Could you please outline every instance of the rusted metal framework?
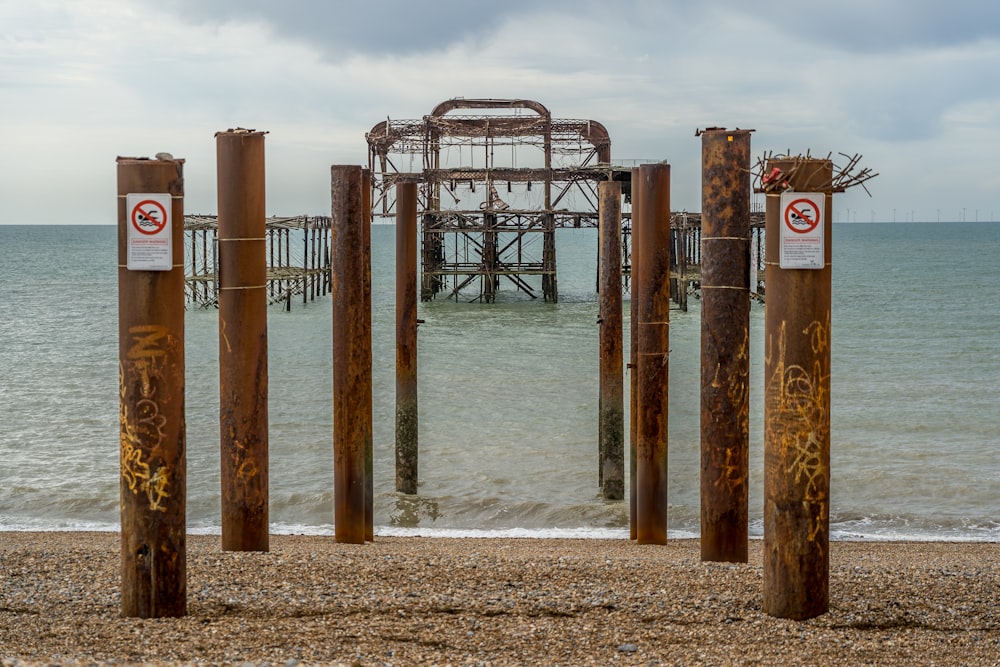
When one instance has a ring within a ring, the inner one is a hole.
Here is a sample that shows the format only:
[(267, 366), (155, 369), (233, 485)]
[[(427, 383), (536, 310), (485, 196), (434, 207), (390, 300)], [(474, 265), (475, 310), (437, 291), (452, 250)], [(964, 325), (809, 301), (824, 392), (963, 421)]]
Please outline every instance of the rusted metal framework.
[(421, 299), (427, 301), (442, 293), (457, 300), (464, 289), (478, 287), (476, 300), (492, 302), (503, 278), (534, 299), (540, 291), (545, 301), (558, 301), (555, 231), (558, 227), (597, 227), (597, 182), (612, 179), (627, 180), (629, 172), (610, 165), (611, 140), (603, 124), (592, 120), (554, 119), (542, 103), (521, 99), (454, 99), (443, 102), (421, 120), (381, 121), (366, 134), (373, 189), (373, 219), (395, 217), (395, 182), (417, 179), (419, 216), (421, 221)]
[[(265, 221), (267, 298), (269, 305), (282, 302), (289, 311), (294, 297), (301, 296), (303, 303), (327, 294), (331, 287), (330, 242), (330, 216), (295, 216), (291, 217), (270, 217)], [(218, 237), (218, 218), (214, 215), (187, 215), (184, 224), (185, 266), (185, 300), (190, 307), (207, 308), (218, 308), (219, 282)]]

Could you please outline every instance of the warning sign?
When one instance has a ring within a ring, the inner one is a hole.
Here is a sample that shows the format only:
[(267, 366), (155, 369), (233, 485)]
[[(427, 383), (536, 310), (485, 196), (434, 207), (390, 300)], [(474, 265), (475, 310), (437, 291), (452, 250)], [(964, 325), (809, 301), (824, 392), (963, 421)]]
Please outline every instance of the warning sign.
[(784, 192), (781, 196), (780, 256), (779, 263), (781, 269), (822, 269), (825, 265), (825, 255), (823, 242), (825, 221), (825, 194), (818, 193)]
[(127, 269), (134, 270), (164, 271), (173, 269), (172, 254), (170, 209), (171, 205), (171, 196), (167, 193), (130, 193), (125, 196), (128, 217), (127, 252)]

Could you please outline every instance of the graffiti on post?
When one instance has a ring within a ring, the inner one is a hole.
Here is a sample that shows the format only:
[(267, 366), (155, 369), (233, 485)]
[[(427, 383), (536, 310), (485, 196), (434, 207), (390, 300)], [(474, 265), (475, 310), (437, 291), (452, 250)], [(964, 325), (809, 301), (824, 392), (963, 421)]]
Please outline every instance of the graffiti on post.
[[(155, 325), (131, 326), (128, 331), (132, 344), (127, 352), (125, 365), (119, 366), (121, 475), (131, 493), (146, 495), (150, 510), (166, 512), (164, 500), (169, 497), (170, 469), (163, 462), (163, 447), (166, 436), (165, 428), (167, 419), (161, 412), (160, 398), (157, 394), (158, 379), (162, 376), (168, 353), (160, 344), (169, 340), (169, 332), (166, 327)], [(138, 396), (129, 396), (130, 383), (127, 379), (138, 378)]]
[(814, 360), (811, 368), (788, 362), (787, 322), (782, 322), (777, 335), (777, 350), (774, 349), (774, 339), (769, 337), (766, 365), (773, 370), (769, 379), (767, 421), (766, 428), (768, 441), (780, 442), (780, 452), (778, 473), (786, 476), (787, 483), (801, 490), (801, 500), (807, 507), (810, 525), (807, 537), (808, 541), (819, 543), (819, 538), (825, 533), (828, 496), (829, 464), (830, 385), (829, 350), (830, 319), (828, 313), (826, 322), (814, 321), (800, 332), (808, 342)]

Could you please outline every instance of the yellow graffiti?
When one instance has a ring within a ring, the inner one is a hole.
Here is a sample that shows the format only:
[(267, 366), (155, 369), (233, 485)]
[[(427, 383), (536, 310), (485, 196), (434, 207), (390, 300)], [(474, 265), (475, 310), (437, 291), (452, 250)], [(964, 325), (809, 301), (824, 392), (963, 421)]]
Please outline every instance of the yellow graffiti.
[(787, 323), (782, 323), (777, 334), (777, 350), (773, 336), (769, 336), (769, 345), (766, 355), (766, 363), (772, 370), (768, 383), (766, 441), (780, 443), (780, 473), (790, 476), (791, 481), (803, 489), (803, 504), (807, 506), (810, 524), (807, 539), (812, 543), (825, 532), (826, 526), (824, 519), (827, 505), (829, 465), (828, 461), (830, 388), (829, 350), (830, 314), (825, 323), (814, 321), (800, 333), (808, 339), (812, 352), (819, 358), (808, 368), (787, 362)]
[(740, 470), (744, 467), (740, 461), (735, 461), (734, 453), (732, 448), (727, 448), (725, 461), (722, 467), (720, 476), (715, 485), (720, 488), (724, 487), (728, 489), (729, 493), (735, 495), (737, 491), (745, 482), (745, 477), (739, 474)]
[[(730, 372), (725, 381), (720, 380), (721, 363), (717, 367), (711, 386), (718, 388), (725, 386), (728, 405), (737, 408), (735, 419), (737, 432), (747, 437), (749, 433), (749, 331), (745, 327), (743, 338), (736, 350), (734, 362), (730, 366), (736, 372)], [(726, 488), (733, 495), (746, 483), (745, 474), (740, 474), (745, 468), (745, 464), (737, 459), (732, 448), (726, 448), (726, 462), (721, 466), (720, 475), (714, 485), (719, 488)]]
[(728, 397), (731, 405), (738, 406), (737, 423), (741, 433), (749, 434), (749, 374), (750, 370), (749, 355), (749, 330), (745, 326), (743, 339), (737, 349), (734, 367), (739, 371), (731, 375), (728, 390)]
[(161, 411), (157, 398), (156, 380), (161, 376), (168, 352), (159, 346), (162, 340), (169, 340), (167, 328), (159, 325), (129, 327), (128, 332), (133, 343), (126, 353), (128, 375), (139, 378), (138, 394), (141, 398), (130, 408), (127, 400), (129, 388), (126, 379), (126, 368), (119, 363), (120, 423), (120, 455), (121, 475), (127, 488), (134, 494), (145, 494), (151, 510), (165, 512), (164, 500), (169, 497), (170, 467), (154, 463), (163, 459), (163, 447), (166, 436), (165, 428), (167, 420)]
[(237, 470), (237, 478), (241, 480), (244, 484), (249, 483), (249, 481), (259, 473), (259, 469), (254, 458), (249, 458), (244, 460)]
[[(145, 427), (138, 431), (130, 418), (127, 408), (123, 403), (120, 410), (120, 422), (121, 474), (131, 492), (146, 494), (151, 511), (167, 511), (162, 501), (169, 496), (167, 489), (169, 485), (169, 469), (165, 466), (158, 466), (152, 470), (149, 461), (153, 459), (152, 455), (144, 458), (142, 445), (143, 435), (153, 433)], [(153, 449), (160, 448), (163, 436), (162, 426), (165, 420), (160, 415), (159, 419), (151, 419), (138, 420), (145, 426), (154, 424), (156, 428), (155, 432), (158, 439)]]
[(159, 340), (169, 337), (169, 330), (163, 325), (143, 325), (130, 327), (128, 332), (134, 343), (127, 353), (127, 358), (131, 360), (146, 358), (155, 358), (165, 356), (167, 352), (159, 347)]
[(130, 369), (138, 373), (141, 378), (141, 396), (148, 398), (152, 397), (155, 391), (153, 380), (161, 375), (166, 361), (167, 352), (159, 347), (160, 341), (165, 339), (169, 342), (169, 330), (161, 325), (131, 326), (128, 331), (133, 343), (125, 355), (130, 362)]

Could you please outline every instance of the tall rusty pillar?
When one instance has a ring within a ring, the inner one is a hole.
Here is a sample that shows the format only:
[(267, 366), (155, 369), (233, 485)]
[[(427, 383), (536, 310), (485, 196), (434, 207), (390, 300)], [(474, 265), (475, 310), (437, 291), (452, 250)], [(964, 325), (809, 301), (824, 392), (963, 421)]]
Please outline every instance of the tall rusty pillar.
[(670, 278), (670, 166), (665, 163), (641, 165), (639, 184), (641, 206), (638, 217), (633, 217), (633, 282), (638, 293), (634, 325), (638, 327), (637, 340), (637, 367), (636, 514), (636, 534), (639, 544), (665, 544), (667, 537), (667, 447)]
[(620, 500), (624, 498), (624, 425), (623, 330), (621, 265), (621, 183), (613, 181), (601, 181), (599, 185), (599, 282), (600, 310), (599, 432), (600, 480), (602, 495), (607, 500)]
[(747, 562), (748, 552), (749, 388), (749, 333), (750, 311), (749, 287), (750, 131), (709, 128), (702, 133), (702, 200), (701, 433), (701, 560), (706, 561)]
[(186, 615), (186, 471), (184, 305), (185, 274), (184, 255), (183, 159), (171, 159), (117, 158), (119, 324), (121, 569), (121, 610), (124, 617), (176, 617)]
[(418, 470), (418, 396), (417, 365), (418, 361), (417, 340), (418, 323), (417, 314), (417, 182), (399, 182), (396, 187), (396, 389), (395, 440), (396, 492), (410, 494), (417, 494)]
[(637, 465), (636, 454), (637, 450), (638, 380), (638, 329), (637, 320), (638, 294), (636, 278), (637, 273), (636, 266), (637, 256), (635, 250), (635, 220), (641, 216), (641, 206), (640, 169), (636, 167), (631, 170), (630, 182), (631, 198), (631, 209), (630, 232), (631, 240), (629, 257), (630, 271), (629, 277), (630, 293), (630, 357), (629, 361), (630, 391), (629, 429), (630, 433), (629, 450), (629, 491), (630, 540), (637, 540), (636, 516), (637, 492)]
[(365, 260), (364, 255), (364, 213), (362, 168), (358, 166), (332, 166), (331, 170), (332, 234), (332, 273), (333, 418), (335, 538), (337, 542), (363, 544), (366, 538), (366, 382), (370, 382), (372, 363), (370, 339), (366, 338), (365, 319), (371, 317), (364, 307)]
[[(362, 244), (364, 268), (363, 299), (363, 309), (366, 314), (363, 319), (365, 344), (369, 352), (369, 370), (371, 369), (372, 331), (371, 261), (371, 201), (372, 191), (371, 170), (362, 168), (362, 202), (363, 224), (362, 228), (363, 240)], [(374, 538), (374, 495), (373, 452), (373, 382), (372, 373), (368, 372), (363, 378), (364, 404), (365, 408), (363, 414), (365, 433), (365, 539), (371, 542)]]
[[(764, 554), (763, 611), (772, 616), (801, 620), (828, 612), (829, 582), (830, 383), (831, 339), (831, 247), (832, 163), (828, 160), (800, 158), (769, 160), (765, 173), (784, 173), (790, 189), (785, 195), (768, 193), (766, 198), (765, 265), (767, 293), (765, 318), (764, 507)], [(801, 229), (791, 229), (806, 221), (814, 227), (817, 240), (822, 239), (822, 251), (814, 260), (818, 268), (781, 268), (795, 262), (781, 260), (783, 244), (791, 260)], [(818, 193), (819, 204), (810, 205), (804, 193)], [(785, 224), (791, 231), (786, 235), (781, 227)]]
[(268, 345), (267, 330), (264, 132), (240, 130), (216, 133), (217, 157), (219, 272), (219, 343), (221, 462), (221, 519), (222, 549), (228, 551), (267, 551), (269, 547), (268, 500)]

